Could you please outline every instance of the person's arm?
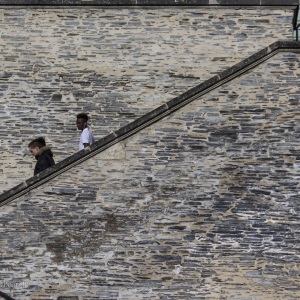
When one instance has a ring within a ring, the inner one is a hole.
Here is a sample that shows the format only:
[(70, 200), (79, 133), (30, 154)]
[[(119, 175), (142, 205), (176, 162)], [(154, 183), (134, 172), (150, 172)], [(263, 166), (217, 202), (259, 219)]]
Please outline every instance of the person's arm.
[(87, 147), (90, 146), (90, 142), (89, 144), (90, 138), (90, 133), (88, 129), (87, 129), (83, 131), (82, 134), (82, 142), (84, 146), (85, 149)]
[[(47, 155), (43, 154), (45, 155), (41, 155), (38, 160), (36, 164), (34, 175), (35, 173), (35, 175), (45, 170), (51, 166), (52, 165), (47, 156)], [(53, 163), (54, 165), (54, 160)]]

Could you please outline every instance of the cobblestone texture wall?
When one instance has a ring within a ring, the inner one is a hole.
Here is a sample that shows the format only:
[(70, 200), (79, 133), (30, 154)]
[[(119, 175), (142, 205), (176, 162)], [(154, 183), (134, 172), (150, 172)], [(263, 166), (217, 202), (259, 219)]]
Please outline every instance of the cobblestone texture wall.
[(281, 53), (244, 75), (193, 102), (171, 115), (60, 176), (39, 188), (1, 208), (0, 282), (7, 280), (11, 288), (1, 289), (20, 299), (55, 299), (59, 296), (78, 296), (79, 300), (106, 299), (265, 299), (299, 299), (299, 246), (299, 191), (300, 109), (300, 54)]
[(0, 8), (0, 97), (1, 133), (0, 138), (1, 164), (0, 191), (7, 190), (33, 174), (34, 161), (28, 152), (27, 145), (32, 138), (43, 135), (52, 146), (56, 161), (60, 161), (77, 151), (77, 142), (79, 135), (76, 131), (74, 115), (82, 111), (88, 111), (92, 118), (92, 129), (96, 138), (100, 138), (196, 85), (263, 48), (280, 39), (292, 39), (292, 11), (279, 9), (223, 9), (203, 7), (199, 8), (124, 9), (68, 8)]

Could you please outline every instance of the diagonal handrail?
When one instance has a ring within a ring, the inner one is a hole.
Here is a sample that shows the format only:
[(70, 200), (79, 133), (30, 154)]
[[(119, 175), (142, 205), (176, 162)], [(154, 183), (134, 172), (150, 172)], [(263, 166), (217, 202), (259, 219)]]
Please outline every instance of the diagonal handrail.
[(0, 297), (1, 297), (6, 300), (16, 300), (3, 292), (0, 291)]
[(280, 52), (289, 51), (300, 53), (300, 42), (294, 41), (278, 41), (245, 59), (215, 76), (194, 87), (177, 97), (160, 106), (134, 121), (101, 139), (94, 144), (78, 152), (58, 163), (52, 167), (32, 177), (0, 195), (0, 207), (19, 197), (27, 193), (33, 189), (45, 183), (79, 164), (100, 153), (121, 141), (143, 129), (151, 125), (189, 103), (241, 75), (247, 72)]

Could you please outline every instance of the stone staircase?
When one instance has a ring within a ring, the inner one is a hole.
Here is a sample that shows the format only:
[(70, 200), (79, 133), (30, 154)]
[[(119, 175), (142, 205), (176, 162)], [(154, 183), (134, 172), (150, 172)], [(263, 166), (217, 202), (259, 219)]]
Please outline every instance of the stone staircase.
[(180, 108), (195, 100), (226, 83), (240, 76), (259, 65), (280, 52), (300, 52), (300, 42), (294, 41), (278, 41), (233, 66), (173, 99), (151, 111), (140, 118), (121, 128), (101, 139), (91, 146), (80, 151), (58, 163), (54, 166), (24, 181), (18, 185), (0, 195), (0, 207), (12, 201), (34, 189), (40, 186), (59, 175), (109, 148), (130, 136), (171, 114)]

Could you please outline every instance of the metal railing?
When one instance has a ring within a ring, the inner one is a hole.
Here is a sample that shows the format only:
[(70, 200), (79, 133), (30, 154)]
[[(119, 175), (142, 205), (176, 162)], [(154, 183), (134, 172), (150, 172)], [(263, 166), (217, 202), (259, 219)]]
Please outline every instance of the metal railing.
[(295, 36), (296, 41), (299, 41), (299, 34), (300, 22), (295, 28), (296, 38)]
[(299, 30), (300, 26), (299, 11), (299, 4), (295, 10), (293, 21), (293, 27), (295, 35), (295, 40), (298, 41), (299, 41)]
[(0, 291), (0, 297), (1, 297), (6, 300), (15, 300), (15, 299), (4, 293)]

